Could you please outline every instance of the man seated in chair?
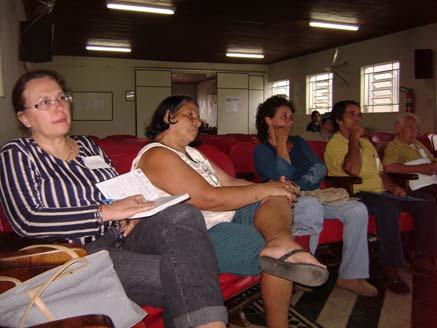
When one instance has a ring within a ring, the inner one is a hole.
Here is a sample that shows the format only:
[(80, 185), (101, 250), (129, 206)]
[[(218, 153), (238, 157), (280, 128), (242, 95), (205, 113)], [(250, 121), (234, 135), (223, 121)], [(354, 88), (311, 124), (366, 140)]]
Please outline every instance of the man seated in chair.
[(354, 186), (354, 192), (368, 208), (369, 213), (375, 215), (377, 222), (378, 237), (377, 241), (379, 261), (383, 267), (383, 273), (382, 280), (388, 289), (396, 293), (410, 293), (410, 288), (399, 276), (398, 269), (405, 264), (400, 234), (399, 215), (401, 211), (407, 211), (414, 217), (417, 255), (414, 260), (414, 269), (418, 272), (431, 275), (434, 270), (432, 260), (437, 254), (437, 242), (435, 236), (437, 235), (436, 204), (430, 196), (421, 192), (406, 191), (394, 183), (388, 175), (384, 173), (376, 150), (368, 139), (362, 138), (364, 131), (360, 124), (361, 120), (361, 113), (359, 104), (351, 100), (337, 102), (333, 107), (332, 116), (336, 133), (328, 143), (325, 152), (325, 163), (328, 169), (328, 174), (335, 176), (353, 176), (362, 178), (362, 183)]
[(399, 173), (403, 174), (416, 173), (420, 174), (418, 182), (414, 181), (410, 183), (410, 188), (432, 195), (437, 203), (437, 177), (435, 176), (437, 172), (437, 160), (423, 144), (417, 140), (420, 122), (418, 117), (414, 114), (410, 113), (406, 113), (398, 118), (395, 122), (395, 130), (396, 136), (394, 140), (389, 143), (385, 149), (383, 160), (384, 171), (388, 173)]
[(320, 126), (320, 131), (313, 132), (305, 131), (302, 135), (303, 138), (308, 141), (327, 141), (331, 138), (334, 133), (333, 124), (330, 113), (329, 112), (321, 115)]

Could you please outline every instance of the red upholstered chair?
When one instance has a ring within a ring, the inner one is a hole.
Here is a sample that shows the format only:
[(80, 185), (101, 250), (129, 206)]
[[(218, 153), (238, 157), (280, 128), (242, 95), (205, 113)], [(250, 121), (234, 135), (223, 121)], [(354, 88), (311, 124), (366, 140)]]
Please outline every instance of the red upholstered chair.
[(307, 141), (307, 143), (313, 152), (323, 161), (324, 161), (324, 154), (327, 142), (323, 141)]
[(7, 220), (5, 215), (1, 206), (0, 207), (0, 233), (13, 233), (13, 230), (11, 226)]
[(120, 134), (118, 135), (111, 135), (101, 139), (104, 140), (109, 140), (117, 142), (122, 141), (128, 139), (137, 139), (137, 137), (133, 135), (124, 134)]
[(232, 146), (233, 145), (238, 142), (238, 140), (231, 136), (229, 137), (225, 135), (204, 135), (200, 137), (200, 140), (202, 144), (208, 144), (216, 146), (216, 147), (227, 155), (229, 155), (230, 150)]
[(149, 142), (147, 139), (127, 139), (120, 141), (115, 141), (111, 138), (107, 137), (96, 142), (105, 152), (110, 158), (119, 175), (130, 171), (132, 161), (136, 156), (139, 151)]
[(255, 167), (253, 156), (254, 148), (260, 143), (256, 139), (252, 141), (242, 141), (238, 142), (231, 147), (230, 151), (229, 156), (234, 164), (237, 175), (237, 177), (256, 182), (261, 182), (261, 179)]
[(231, 160), (226, 154), (219, 150), (216, 146), (209, 144), (201, 144), (196, 148), (200, 151), (210, 160), (212, 161), (228, 174), (234, 177), (236, 176), (236, 174), (233, 162)]
[(395, 138), (395, 134), (393, 133), (378, 131), (374, 132), (372, 132), (369, 137), (370, 141), (372, 142), (376, 149), (381, 160), (384, 154), (384, 150), (387, 144)]
[(244, 134), (236, 133), (232, 133), (230, 134), (226, 134), (222, 136), (228, 138), (233, 138), (237, 140), (238, 141), (252, 141), (257, 142), (257, 138), (255, 134)]

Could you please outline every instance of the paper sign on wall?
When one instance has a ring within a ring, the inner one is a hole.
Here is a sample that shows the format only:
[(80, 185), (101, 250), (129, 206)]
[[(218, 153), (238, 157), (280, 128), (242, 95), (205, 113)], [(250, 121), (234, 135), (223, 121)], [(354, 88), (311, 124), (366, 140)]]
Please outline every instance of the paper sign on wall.
[(236, 113), (239, 111), (240, 107), (241, 98), (239, 97), (225, 97), (225, 106), (226, 112), (235, 113)]

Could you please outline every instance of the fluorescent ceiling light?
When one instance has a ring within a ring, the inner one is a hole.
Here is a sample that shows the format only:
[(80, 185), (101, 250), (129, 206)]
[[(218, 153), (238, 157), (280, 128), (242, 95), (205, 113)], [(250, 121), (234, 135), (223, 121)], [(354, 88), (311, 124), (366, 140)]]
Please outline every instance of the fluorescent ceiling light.
[(226, 55), (228, 57), (248, 58), (252, 58), (263, 59), (264, 57), (264, 55), (263, 54), (249, 53), (231, 52), (227, 52)]
[(148, 3), (144, 1), (119, 1), (107, 0), (106, 2), (107, 8), (121, 10), (132, 11), (152, 13), (172, 15), (175, 11), (175, 8), (170, 6), (162, 6)]
[(123, 41), (110, 40), (98, 39), (91, 39), (93, 40), (89, 40), (86, 46), (86, 50), (97, 51), (118, 52), (122, 52), (129, 53), (131, 52), (131, 48), (129, 42)]
[(338, 23), (319, 21), (315, 21), (313, 20), (309, 22), (309, 25), (312, 27), (326, 28), (335, 29), (348, 30), (352, 31), (356, 31), (359, 29), (359, 25), (346, 24), (342, 23)]
[(130, 53), (132, 49), (128, 48), (118, 47), (100, 46), (96, 46), (88, 45), (86, 47), (87, 50), (95, 51), (99, 51), (118, 52), (123, 52)]

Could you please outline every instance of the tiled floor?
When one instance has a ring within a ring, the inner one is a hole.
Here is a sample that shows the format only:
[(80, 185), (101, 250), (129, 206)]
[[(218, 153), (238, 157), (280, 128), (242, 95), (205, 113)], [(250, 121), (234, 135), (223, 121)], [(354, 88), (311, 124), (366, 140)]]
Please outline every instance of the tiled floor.
[[(385, 290), (378, 278), (370, 280), (378, 288), (379, 296), (374, 298), (360, 297), (339, 288), (335, 287), (336, 272), (334, 268), (327, 284), (310, 292), (297, 291), (293, 296), (293, 305), (297, 311), (326, 328), (405, 328), (409, 327), (420, 328), (430, 328), (437, 327), (437, 277), (429, 278), (413, 275), (406, 270), (400, 270), (401, 277), (411, 286), (413, 293), (406, 295), (398, 295)], [(375, 265), (371, 277), (378, 277), (378, 269)], [(262, 327), (253, 325), (250, 327)], [(259, 320), (255, 322), (260, 324)]]

